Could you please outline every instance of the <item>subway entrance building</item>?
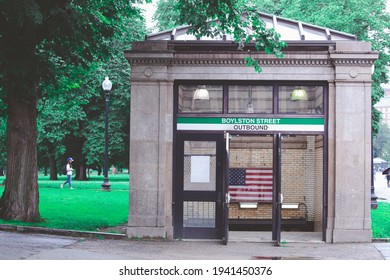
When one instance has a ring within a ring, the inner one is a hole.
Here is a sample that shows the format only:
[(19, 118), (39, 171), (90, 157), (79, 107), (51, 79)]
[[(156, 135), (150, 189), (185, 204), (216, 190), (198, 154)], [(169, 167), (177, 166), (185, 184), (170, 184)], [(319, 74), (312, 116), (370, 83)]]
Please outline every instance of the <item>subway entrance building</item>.
[[(187, 34), (187, 26), (150, 35), (144, 41), (134, 43), (132, 49), (124, 53), (131, 66), (130, 172), (130, 206), (127, 233), (128, 237), (159, 237), (171, 239), (217, 239), (226, 244), (235, 231), (250, 231), (272, 242), (281, 242), (289, 232), (299, 235), (311, 234), (315, 240), (329, 242), (371, 242), (371, 79), (373, 64), (378, 55), (367, 42), (359, 42), (353, 35), (266, 14), (261, 14), (268, 27), (273, 27), (288, 44), (283, 58), (276, 58), (247, 46), (251, 51), (239, 51), (229, 34), (219, 38), (195, 38)], [(263, 73), (256, 73), (253, 68), (246, 66), (244, 59), (248, 54), (259, 61)]]

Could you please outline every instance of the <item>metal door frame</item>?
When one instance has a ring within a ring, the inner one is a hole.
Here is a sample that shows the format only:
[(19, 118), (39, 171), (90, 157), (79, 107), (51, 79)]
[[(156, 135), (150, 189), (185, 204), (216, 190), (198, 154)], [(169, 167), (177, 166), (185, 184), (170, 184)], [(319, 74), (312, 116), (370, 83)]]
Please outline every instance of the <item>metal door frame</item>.
[(281, 133), (276, 133), (278, 134), (274, 134), (274, 148), (273, 146), (274, 154), (274, 181), (275, 183), (273, 195), (273, 213), (272, 230), (273, 228), (272, 234), (273, 240), (276, 241), (277, 245), (280, 245), (281, 241), (281, 234), (282, 210), (283, 196), (281, 192), (281, 161), (282, 151), (281, 147), (282, 137)]
[[(281, 192), (281, 143), (282, 133), (269, 133), (265, 135), (273, 135), (273, 160), (272, 164), (274, 172), (273, 173), (273, 180), (274, 184), (273, 188), (272, 209), (272, 241), (276, 241), (278, 245), (280, 244), (281, 234), (281, 210), (282, 202), (283, 198)], [(255, 137), (261, 134), (245, 133), (233, 133), (225, 132), (226, 155), (227, 168), (229, 168), (230, 139), (230, 135), (244, 135), (251, 136)], [(225, 171), (226, 181), (226, 196), (225, 194), (227, 205), (230, 201), (230, 197), (228, 191), (229, 186), (228, 185), (229, 175), (228, 171)], [(228, 235), (229, 220), (228, 216), (224, 217), (225, 229)], [(223, 240), (224, 244), (227, 244), (228, 240), (227, 236), (227, 241)], [(224, 214), (228, 213), (228, 204), (227, 208)]]
[(223, 202), (223, 224), (222, 241), (224, 245), (228, 245), (227, 244), (229, 240), (229, 205), (230, 201), (229, 188), (229, 172), (230, 146), (230, 133), (228, 132), (224, 132), (225, 151), (224, 156), (223, 162), (224, 164), (224, 173), (223, 177), (224, 181), (223, 186), (223, 191), (222, 196), (224, 201)]
[[(223, 207), (224, 203), (223, 194), (223, 182), (224, 166), (223, 162), (224, 158), (224, 143), (223, 134), (219, 133), (209, 133), (205, 134), (201, 133), (181, 133), (176, 135), (176, 145), (174, 173), (173, 208), (174, 238), (188, 238), (211, 239), (222, 239), (223, 233)], [(216, 145), (216, 191), (183, 191), (184, 169), (184, 141), (215, 141)], [(184, 201), (191, 201), (192, 198), (195, 201), (215, 201), (216, 205), (215, 216), (215, 228), (197, 227), (187, 227), (186, 229), (183, 225), (183, 207)]]
[(282, 215), (283, 193), (281, 182), (282, 162), (282, 141), (284, 135), (322, 135), (324, 144), (323, 149), (322, 174), (323, 172), (322, 203), (322, 241), (326, 241), (327, 213), (327, 194), (328, 196), (327, 187), (327, 165), (326, 163), (328, 158), (327, 153), (327, 142), (324, 134), (302, 133), (278, 133), (274, 135), (274, 168), (275, 191), (273, 195), (273, 215), (272, 236), (272, 240), (279, 246), (281, 245), (282, 219)]

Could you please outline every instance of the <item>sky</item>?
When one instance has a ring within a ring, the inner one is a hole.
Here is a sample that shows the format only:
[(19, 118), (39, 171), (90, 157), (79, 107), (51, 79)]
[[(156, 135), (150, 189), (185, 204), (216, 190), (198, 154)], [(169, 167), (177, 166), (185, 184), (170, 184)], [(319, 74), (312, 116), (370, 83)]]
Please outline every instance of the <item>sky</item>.
[[(156, 1), (154, 0), (153, 3), (149, 4), (143, 4), (142, 3), (141, 8), (144, 9), (144, 15), (146, 20), (146, 24), (148, 28), (152, 28), (154, 24), (152, 21), (152, 17), (156, 9), (156, 4), (155, 6)], [(390, 0), (389, 1), (390, 3)]]

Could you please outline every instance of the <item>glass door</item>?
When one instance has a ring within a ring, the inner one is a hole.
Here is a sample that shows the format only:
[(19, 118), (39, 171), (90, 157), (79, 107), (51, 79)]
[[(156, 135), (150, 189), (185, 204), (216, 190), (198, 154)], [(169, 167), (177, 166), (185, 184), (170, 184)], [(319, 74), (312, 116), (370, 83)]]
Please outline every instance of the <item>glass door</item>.
[(322, 241), (324, 204), (323, 197), (324, 182), (323, 175), (324, 139), (323, 135), (289, 135), (278, 133), (270, 135), (256, 135), (246, 134), (236, 135), (232, 134), (228, 148), (229, 156), (229, 168), (226, 172), (229, 179), (229, 193), (231, 197), (229, 207), (229, 227), (231, 231), (231, 237), (236, 236), (233, 231), (241, 231), (240, 235), (245, 236), (242, 232), (246, 232), (256, 239), (273, 241), (279, 245), (289, 241), (306, 240)]
[(280, 196), (278, 199), (280, 206), (281, 230), (279, 234), (278, 242), (293, 240), (314, 240), (318, 241), (322, 240), (324, 204), (323, 200), (324, 186), (323, 176), (324, 172), (323, 160), (324, 156), (324, 139), (323, 135), (309, 135), (285, 134), (280, 137), (280, 155), (279, 159), (280, 181)]
[[(232, 134), (230, 138), (229, 153), (229, 186), (228, 186), (230, 198), (229, 209), (229, 227), (231, 231), (231, 236), (237, 236), (236, 232), (241, 232), (240, 237), (249, 234), (255, 238), (259, 238), (270, 241), (276, 240), (276, 235), (273, 239), (272, 233), (277, 231), (273, 228), (275, 217), (275, 203), (274, 196), (276, 192), (276, 184), (275, 151), (274, 147), (275, 143), (275, 136), (271, 134), (264, 135), (242, 134)], [(260, 234), (254, 234), (257, 232), (263, 232)]]
[(223, 206), (224, 202), (223, 191), (223, 159), (224, 155), (223, 138), (223, 134), (182, 134), (177, 136), (177, 145), (176, 168), (174, 199), (175, 238), (221, 239), (223, 234)]

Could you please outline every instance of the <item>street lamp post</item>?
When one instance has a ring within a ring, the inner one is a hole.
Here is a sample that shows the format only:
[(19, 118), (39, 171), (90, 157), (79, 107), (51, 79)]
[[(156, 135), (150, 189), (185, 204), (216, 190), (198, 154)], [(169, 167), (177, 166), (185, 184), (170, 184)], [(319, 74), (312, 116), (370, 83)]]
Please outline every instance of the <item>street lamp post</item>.
[(108, 129), (109, 109), (108, 111), (109, 105), (109, 94), (111, 90), (112, 86), (112, 84), (108, 77), (105, 77), (105, 79), (102, 84), (103, 89), (105, 92), (105, 143), (104, 164), (104, 181), (102, 185), (101, 185), (104, 191), (110, 191), (110, 184), (108, 180)]
[(374, 176), (373, 155), (373, 136), (372, 127), (371, 129), (371, 209), (377, 209), (378, 207), (378, 201), (377, 203), (378, 195), (377, 197), (375, 193), (374, 180)]

